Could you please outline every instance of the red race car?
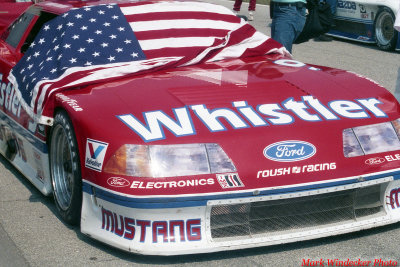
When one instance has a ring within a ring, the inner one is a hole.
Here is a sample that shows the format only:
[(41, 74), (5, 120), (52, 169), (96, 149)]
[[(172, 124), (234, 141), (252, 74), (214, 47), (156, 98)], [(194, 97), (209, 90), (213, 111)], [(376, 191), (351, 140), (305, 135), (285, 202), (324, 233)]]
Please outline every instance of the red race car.
[(309, 65), (293, 60), (279, 43), (260, 33), (226, 8), (208, 3), (174, 1), (116, 2), (57, 2), (47, 1), (33, 5), (1, 34), (0, 47), (0, 152), (45, 195), (53, 194), (59, 214), (67, 223), (80, 224), (82, 233), (121, 249), (142, 254), (165, 255), (213, 252), (299, 241), (361, 230), (399, 221), (400, 159), (400, 106), (391, 93), (369, 79), (343, 70)]

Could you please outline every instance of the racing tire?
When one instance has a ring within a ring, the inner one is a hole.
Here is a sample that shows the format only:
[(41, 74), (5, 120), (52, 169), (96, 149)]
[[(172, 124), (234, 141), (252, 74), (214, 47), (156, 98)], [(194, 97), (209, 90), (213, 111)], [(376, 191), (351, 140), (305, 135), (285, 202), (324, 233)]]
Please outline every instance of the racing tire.
[(398, 36), (397, 32), (394, 28), (395, 17), (392, 11), (388, 7), (384, 7), (379, 9), (374, 23), (375, 37), (377, 45), (379, 48), (385, 51), (390, 51), (395, 49)]
[(59, 214), (65, 222), (71, 225), (78, 225), (80, 221), (82, 201), (82, 187), (80, 161), (76, 138), (72, 123), (69, 117), (65, 111), (57, 112), (54, 118), (54, 123), (50, 135), (50, 150), (49, 154), (50, 164), (50, 170), (52, 179), (53, 195), (57, 210)]

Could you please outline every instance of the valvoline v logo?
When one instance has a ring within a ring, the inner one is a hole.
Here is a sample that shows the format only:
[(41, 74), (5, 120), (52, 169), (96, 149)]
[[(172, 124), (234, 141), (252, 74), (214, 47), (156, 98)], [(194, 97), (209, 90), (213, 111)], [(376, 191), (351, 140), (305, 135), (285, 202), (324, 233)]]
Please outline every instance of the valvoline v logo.
[(88, 138), (87, 140), (86, 149), (85, 166), (88, 168), (101, 172), (104, 159), (108, 145), (108, 143), (106, 143)]
[(315, 146), (310, 143), (303, 141), (291, 140), (289, 141), (285, 141), (274, 143), (266, 147), (263, 152), (264, 156), (269, 159), (274, 161), (285, 162), (291, 162), (304, 160), (309, 158), (313, 156), (316, 152)]

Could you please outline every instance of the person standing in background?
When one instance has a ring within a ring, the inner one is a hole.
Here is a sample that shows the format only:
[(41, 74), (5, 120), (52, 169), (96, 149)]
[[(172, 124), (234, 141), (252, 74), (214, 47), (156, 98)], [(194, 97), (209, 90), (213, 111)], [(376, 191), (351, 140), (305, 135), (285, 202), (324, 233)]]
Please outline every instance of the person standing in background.
[[(325, 0), (326, 4), (327, 2), (330, 6), (331, 10), (331, 12), (334, 16), (336, 12), (336, 10), (338, 0)], [(324, 34), (314, 39), (316, 41), (332, 41), (333, 38)]]
[[(248, 19), (249, 21), (253, 21), (254, 19), (254, 15), (256, 7), (256, 0), (250, 0), (249, 7), (248, 9), (249, 13)], [(243, 0), (235, 0), (235, 1), (234, 5), (233, 10), (237, 15), (239, 11), (240, 11), (242, 3)]]
[(271, 9), (273, 14), (270, 15), (272, 19), (271, 32), (271, 37), (282, 44), (291, 54), (292, 52), (292, 44), (301, 33), (305, 24), (306, 18), (306, 0), (274, 0), (269, 4), (272, 5)]

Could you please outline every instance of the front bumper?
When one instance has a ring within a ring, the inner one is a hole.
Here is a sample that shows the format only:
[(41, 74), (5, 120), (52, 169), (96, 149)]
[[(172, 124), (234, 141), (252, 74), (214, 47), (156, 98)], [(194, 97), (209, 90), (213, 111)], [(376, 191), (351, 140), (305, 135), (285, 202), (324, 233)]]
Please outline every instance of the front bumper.
[(400, 220), (400, 206), (398, 198), (400, 191), (400, 177), (395, 173), (387, 173), (383, 175), (371, 175), (363, 178), (339, 179), (341, 181), (293, 187), (253, 191), (253, 196), (243, 196), (239, 194), (180, 197), (141, 198), (117, 194), (103, 189), (84, 181), (81, 232), (115, 247), (139, 254), (158, 255), (169, 255), (201, 253), (247, 248), (293, 242), (346, 233), (393, 223)]

